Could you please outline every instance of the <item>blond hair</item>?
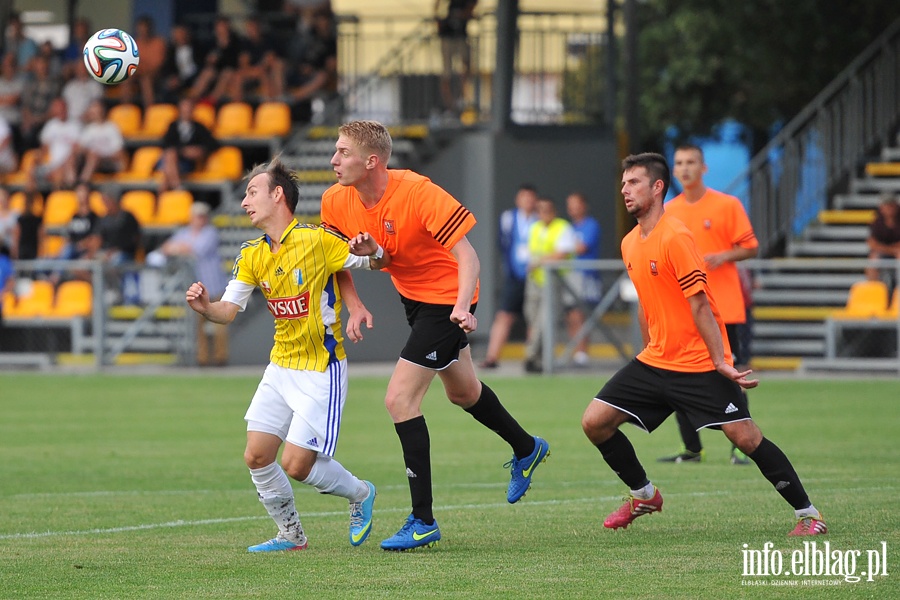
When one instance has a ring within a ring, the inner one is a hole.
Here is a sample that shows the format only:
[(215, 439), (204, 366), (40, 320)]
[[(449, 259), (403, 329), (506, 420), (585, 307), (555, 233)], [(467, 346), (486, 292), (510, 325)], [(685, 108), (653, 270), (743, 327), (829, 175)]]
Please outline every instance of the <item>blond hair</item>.
[(339, 134), (348, 138), (367, 153), (374, 153), (385, 166), (391, 157), (392, 149), (392, 140), (390, 134), (385, 126), (378, 122), (369, 120), (357, 120), (340, 125)]

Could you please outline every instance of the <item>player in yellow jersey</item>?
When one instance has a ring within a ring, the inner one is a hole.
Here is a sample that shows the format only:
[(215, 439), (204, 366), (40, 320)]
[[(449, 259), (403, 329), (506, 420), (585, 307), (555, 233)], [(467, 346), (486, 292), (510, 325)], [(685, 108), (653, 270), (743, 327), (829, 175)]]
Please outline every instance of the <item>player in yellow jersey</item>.
[(754, 388), (759, 381), (746, 378), (752, 373), (735, 369), (716, 298), (710, 292), (703, 261), (687, 226), (664, 211), (662, 202), (669, 185), (669, 168), (663, 155), (649, 153), (628, 156), (623, 162), (622, 189), (626, 209), (639, 223), (621, 242), (623, 261), (638, 294), (640, 324), (645, 346), (635, 359), (618, 371), (599, 391), (584, 413), (582, 423), (584, 432), (619, 478), (630, 488), (630, 498), (604, 521), (605, 528), (625, 528), (641, 515), (662, 511), (663, 497), (651, 483), (621, 425), (629, 422), (651, 433), (674, 411), (683, 411), (694, 427), (719, 429), (753, 461), (765, 477), (794, 509), (798, 523), (789, 535), (802, 536), (823, 534), (828, 531), (820, 513), (811, 503), (798, 476), (786, 455), (764, 436), (751, 417), (741, 388)]
[[(370, 236), (356, 235), (353, 246), (374, 256), (350, 255), (348, 238), (319, 226), (299, 225), (293, 214), (299, 197), (296, 177), (277, 159), (252, 170), (241, 206), (264, 235), (243, 244), (233, 270), (233, 277), (220, 301), (211, 302), (204, 282), (195, 282), (187, 289), (186, 300), (192, 309), (214, 323), (229, 324), (244, 309), (254, 288), (260, 288), (275, 319), (275, 336), (269, 364), (246, 413), (247, 443), (244, 457), (260, 500), (280, 530), (273, 540), (247, 548), (252, 552), (306, 549), (308, 541), (301, 524), (288, 475), (322, 492), (346, 498), (350, 504), (350, 543), (356, 547), (369, 536), (376, 490), (372, 483), (357, 478), (334, 458), (348, 381), (340, 318), (342, 299), (334, 273), (349, 268), (384, 268), (392, 260)], [(354, 288), (344, 287), (350, 310), (364, 310)], [(282, 467), (275, 461), (283, 442)], [(349, 331), (354, 340), (360, 337), (358, 331)]]

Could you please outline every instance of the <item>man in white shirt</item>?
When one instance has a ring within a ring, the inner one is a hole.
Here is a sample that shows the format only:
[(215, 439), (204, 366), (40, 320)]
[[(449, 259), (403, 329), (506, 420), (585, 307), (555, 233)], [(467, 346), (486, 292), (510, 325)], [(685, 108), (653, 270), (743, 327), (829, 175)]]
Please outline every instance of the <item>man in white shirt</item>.
[(119, 126), (106, 118), (106, 109), (102, 100), (95, 100), (88, 105), (84, 117), (86, 124), (80, 134), (76, 151), (77, 162), (80, 166), (79, 181), (89, 181), (95, 172), (106, 173), (118, 173), (125, 168), (127, 161), (127, 155), (124, 148), (124, 139)]
[(51, 102), (50, 113), (51, 117), (44, 125), (39, 136), (40, 146), (38, 158), (30, 174), (31, 184), (36, 187), (39, 181), (49, 181), (52, 186), (56, 188), (64, 187), (71, 188), (75, 183), (74, 151), (78, 141), (81, 129), (80, 123), (68, 120), (67, 106), (63, 98), (56, 98)]

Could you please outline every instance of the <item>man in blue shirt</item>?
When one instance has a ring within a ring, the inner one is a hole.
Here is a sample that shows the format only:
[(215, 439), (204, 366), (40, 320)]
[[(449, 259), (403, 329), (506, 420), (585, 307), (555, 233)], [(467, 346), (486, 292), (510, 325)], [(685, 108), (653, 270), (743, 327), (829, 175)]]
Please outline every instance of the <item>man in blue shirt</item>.
[(15, 272), (10, 255), (10, 248), (5, 244), (0, 242), (0, 349), (2, 349), (4, 336), (3, 329), (3, 299), (5, 294), (13, 290), (15, 283)]
[(516, 194), (515, 207), (504, 211), (500, 217), (499, 239), (501, 254), (503, 258), (502, 295), (499, 309), (495, 315), (490, 332), (487, 352), (484, 361), (479, 364), (480, 368), (497, 368), (500, 354), (517, 319), (523, 315), (526, 279), (528, 270), (529, 258), (528, 240), (531, 226), (537, 219), (536, 209), (537, 197), (535, 186), (523, 183)]
[[(567, 213), (576, 235), (576, 260), (595, 260), (600, 258), (601, 230), (599, 222), (589, 214), (589, 206), (584, 194), (576, 191), (571, 193), (566, 199)], [(570, 337), (574, 337), (585, 322), (585, 314), (581, 306), (593, 307), (600, 302), (602, 291), (602, 283), (600, 271), (594, 270), (576, 271), (571, 280), (576, 287), (576, 291), (580, 294), (580, 302), (567, 312), (567, 328)], [(589, 335), (579, 343), (573, 358), (576, 365), (583, 366), (588, 363)]]

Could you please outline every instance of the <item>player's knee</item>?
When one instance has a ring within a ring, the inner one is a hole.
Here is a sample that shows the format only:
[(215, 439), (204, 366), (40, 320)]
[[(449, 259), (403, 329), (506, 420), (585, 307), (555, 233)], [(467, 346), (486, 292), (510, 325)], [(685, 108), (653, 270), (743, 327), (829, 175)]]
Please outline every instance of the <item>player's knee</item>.
[(293, 460), (283, 458), (282, 463), (282, 467), (287, 475), (297, 481), (305, 481), (309, 476), (312, 468), (312, 464), (302, 460)]
[(757, 449), (762, 440), (762, 433), (752, 420), (747, 420), (723, 429), (726, 435), (731, 442), (744, 453), (749, 455)]
[(249, 469), (257, 469), (265, 467), (272, 463), (272, 459), (268, 456), (255, 451), (248, 447), (244, 453), (244, 457), (245, 463)]

